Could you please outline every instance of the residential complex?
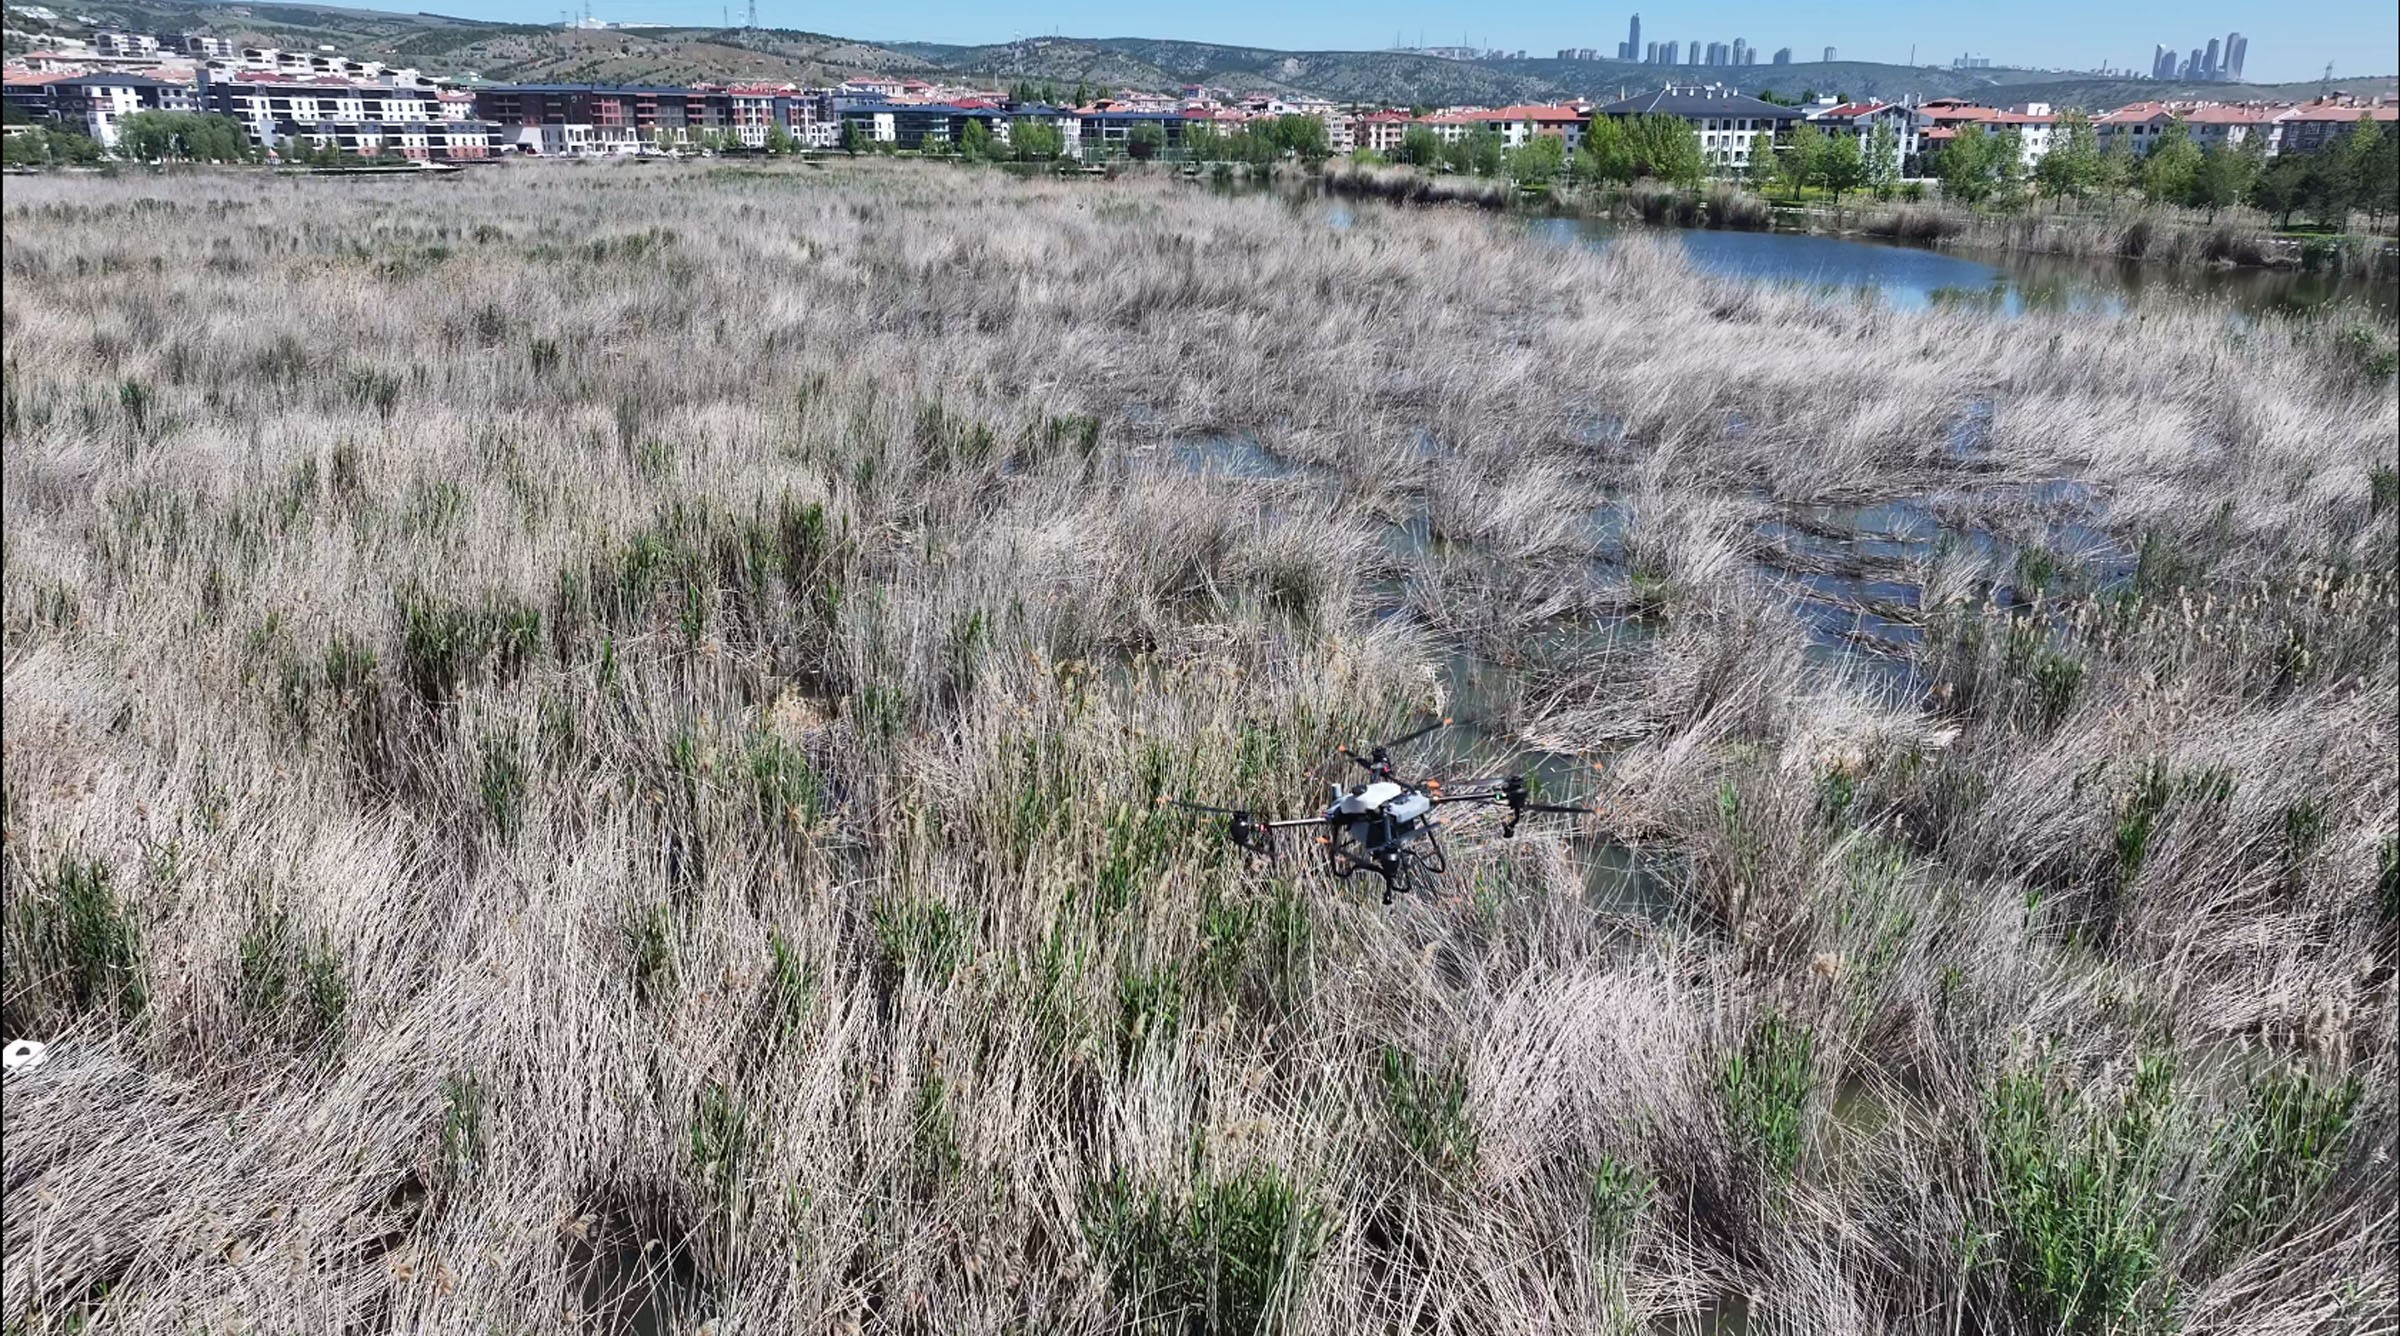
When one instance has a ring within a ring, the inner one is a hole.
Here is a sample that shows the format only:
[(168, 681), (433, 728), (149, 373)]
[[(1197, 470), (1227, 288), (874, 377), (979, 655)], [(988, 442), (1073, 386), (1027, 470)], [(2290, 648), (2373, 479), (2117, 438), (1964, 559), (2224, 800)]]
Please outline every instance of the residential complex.
[[(1713, 171), (1738, 173), (1803, 123), (1866, 143), (1885, 125), (1898, 172), (1925, 173), (1947, 145), (1972, 128), (2013, 139), (2025, 170), (2038, 164), (2061, 134), (2061, 115), (2044, 103), (1995, 107), (1958, 99), (1898, 102), (1820, 100), (1808, 107), (1783, 106), (1718, 84), (1674, 83), (1615, 102), (1445, 108), (1422, 113), (1290, 94), (1245, 95), (1191, 84), (1174, 93), (1122, 90), (1067, 107), (1013, 98), (1003, 91), (866, 77), (825, 89), (766, 84), (708, 85), (454, 83), (329, 53), (235, 46), (216, 36), (105, 33), (85, 43), (27, 52), (7, 64), (4, 93), (18, 123), (64, 125), (111, 149), (126, 117), (142, 111), (216, 113), (241, 125), (254, 145), (272, 154), (311, 150), (432, 161), (474, 161), (505, 155), (568, 157), (665, 153), (732, 148), (818, 150), (844, 147), (944, 153), (979, 132), (1004, 147), (1029, 123), (1053, 129), (1063, 157), (1078, 159), (1181, 153), (1195, 128), (1227, 134), (1279, 117), (1320, 119), (1330, 153), (1398, 153), (1416, 131), (1453, 144), (1487, 131), (1500, 148), (1514, 151), (1549, 135), (1573, 153), (1593, 117), (1672, 116), (1688, 123)], [(2316, 152), (2365, 116), (2389, 124), (2400, 105), (2328, 96), (2309, 103), (2143, 101), (2090, 116), (2100, 147), (2144, 156), (2175, 126), (2203, 147), (2256, 148), (2265, 155)], [(1743, 38), (1708, 45), (1645, 41), (1637, 14), (1618, 49), (1658, 64), (1750, 65), (1759, 57)], [(2237, 32), (2198, 51), (2196, 69), (2237, 78), (2247, 44)], [(1561, 59), (1589, 58), (1589, 49), (1565, 49)]]

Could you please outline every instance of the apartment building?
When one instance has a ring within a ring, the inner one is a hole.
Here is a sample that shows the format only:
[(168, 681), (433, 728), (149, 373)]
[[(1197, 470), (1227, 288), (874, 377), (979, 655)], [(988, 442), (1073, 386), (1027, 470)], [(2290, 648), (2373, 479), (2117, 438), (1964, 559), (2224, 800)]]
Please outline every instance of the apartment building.
[(1700, 139), (1703, 156), (1718, 171), (1738, 170), (1747, 166), (1755, 149), (1762, 143), (1768, 146), (1803, 117), (1799, 109), (1771, 103), (1719, 86), (1670, 86), (1598, 107), (1593, 114), (1624, 118), (1645, 115), (1665, 115), (1684, 120)]
[(197, 106), (191, 85), (139, 74), (110, 72), (77, 74), (49, 71), (10, 71), (5, 82), (5, 101), (32, 119), (56, 123), (80, 131), (105, 149), (118, 145), (123, 118), (143, 111), (190, 112)]
[(1878, 126), (1890, 126), (1896, 151), (1892, 167), (1897, 172), (1922, 151), (1921, 132), (1929, 127), (1911, 107), (1894, 103), (1862, 102), (1838, 104), (1808, 111), (1806, 119), (1828, 135), (1844, 135), (1857, 138), (1864, 150)]
[(1500, 135), (1504, 147), (1510, 150), (1522, 148), (1539, 135), (1554, 135), (1564, 138), (1569, 154), (1578, 149), (1589, 114), (1582, 108), (1572, 106), (1517, 105), (1497, 109), (1464, 113), (1468, 123), (1491, 128)]
[(199, 91), (200, 109), (234, 119), (244, 126), (252, 142), (265, 149), (301, 148), (334, 149), (364, 157), (392, 154), (419, 160), (483, 159), (493, 148), (491, 127), (473, 114), (472, 100), (430, 89), (323, 76), (299, 77), (252, 70), (221, 79), (203, 71)]
[(1413, 118), (1403, 111), (1385, 110), (1358, 117), (1352, 122), (1355, 147), (1386, 154), (1396, 151), (1402, 146), (1408, 129), (1413, 123)]
[(2400, 105), (2379, 99), (2365, 104), (2331, 101), (2322, 99), (2287, 110), (2280, 119), (2278, 146), (2282, 152), (2311, 153), (2319, 151), (2352, 132), (2362, 116), (2376, 122), (2388, 137), (2400, 127)]

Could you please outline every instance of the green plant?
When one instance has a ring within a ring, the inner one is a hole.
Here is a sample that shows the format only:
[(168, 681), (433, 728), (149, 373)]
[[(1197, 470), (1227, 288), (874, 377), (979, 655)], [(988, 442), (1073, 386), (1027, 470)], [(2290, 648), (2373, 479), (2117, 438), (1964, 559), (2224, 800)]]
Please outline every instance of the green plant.
[(1814, 1038), (1807, 1028), (1770, 1012), (1755, 1024), (1739, 1050), (1724, 1055), (1719, 1068), (1718, 1087), (1728, 1121), (1737, 1136), (1777, 1174), (1788, 1174), (1797, 1164), (1804, 1144), (1806, 1103), (1813, 1087)]
[(886, 969), (894, 975), (909, 974), (931, 981), (947, 980), (959, 965), (965, 933), (952, 908), (935, 901), (885, 900), (873, 907), (871, 927)]
[(1442, 1176), (1465, 1172), (1472, 1169), (1478, 1145), (1477, 1133), (1466, 1109), (1467, 1083), (1464, 1071), (1451, 1067), (1429, 1069), (1404, 1050), (1386, 1044), (1381, 1053), (1380, 1070), (1387, 1113), (1395, 1133), (1413, 1161)]
[(2224, 1178), (2214, 1233), (2219, 1251), (2231, 1253), (2290, 1223), (2330, 1178), (2356, 1118), (2363, 1087), (2355, 1076), (2329, 1082), (2301, 1067), (2266, 1073), (2251, 1083), (2248, 1104), (2230, 1118), (2219, 1134), (2217, 1152)]
[(110, 867), (103, 861), (62, 854), (26, 889), (9, 895), (13, 934), (7, 1026), (12, 1035), (48, 1029), (34, 1017), (54, 1007), (69, 1018), (103, 1010), (122, 1018), (140, 1015), (147, 1001), (140, 940), (130, 905), (115, 891)]
[(444, 1077), (441, 1085), (443, 1106), (440, 1134), (444, 1162), (453, 1181), (461, 1181), (470, 1176), (480, 1161), (483, 1145), (484, 1094), (479, 1080), (471, 1073), (455, 1073)]
[(912, 1120), (916, 1172), (921, 1191), (928, 1194), (956, 1176), (964, 1162), (957, 1140), (955, 1111), (951, 1107), (949, 1086), (937, 1071), (927, 1071), (918, 1084)]
[(1605, 1257), (1622, 1257), (1633, 1240), (1638, 1224), (1657, 1196), (1656, 1180), (1631, 1164), (1603, 1153), (1592, 1168), (1589, 1186), (1589, 1206), (1592, 1241), (1595, 1251)]
[(1130, 1061), (1152, 1047), (1172, 1044), (1182, 1028), (1183, 982), (1180, 969), (1172, 963), (1149, 970), (1126, 970), (1118, 980), (1120, 1052)]
[(690, 1127), (689, 1137), (692, 1159), (721, 1199), (731, 1200), (742, 1183), (755, 1146), (755, 1133), (747, 1112), (729, 1089), (714, 1081), (705, 1087)]
[(293, 930), (286, 910), (271, 900), (260, 899), (237, 946), (241, 1001), (256, 1022), (305, 1043), (340, 1034), (349, 993), (338, 951), (323, 937), (304, 943)]
[(2159, 1245), (2176, 1206), (2160, 1188), (2172, 1141), (2174, 1064), (2170, 1055), (2156, 1051), (2138, 1057), (2131, 1089), (2112, 1108), (2083, 1094), (2059, 1089), (2049, 1069), (2038, 1067), (2003, 1074), (1990, 1094), (1983, 1123), (1998, 1195), (1992, 1206), (2005, 1283), (2035, 1328), (2081, 1334), (2149, 1329), (2162, 1318), (2167, 1300)]
[(626, 926), (626, 939), (633, 958), (633, 982), (637, 998), (654, 1002), (672, 989), (675, 983), (678, 930), (676, 914), (671, 904), (660, 903), (635, 915)]
[(2173, 791), (2164, 759), (2152, 758), (2139, 773), (2120, 804), (2115, 836), (2115, 847), (2120, 883), (2131, 883), (2137, 876), (2147, 856), (2157, 821)]
[(1143, 1323), (1159, 1330), (1229, 1336), (1283, 1331), (1321, 1243), (1323, 1228), (1317, 1211), (1273, 1168), (1254, 1168), (1226, 1177), (1204, 1179), (1195, 1184), (1189, 1202), (1176, 1203), (1155, 1189), (1135, 1189), (1120, 1175), (1098, 1190), (1087, 1207), (1085, 1229), (1109, 1264), (1111, 1289)]

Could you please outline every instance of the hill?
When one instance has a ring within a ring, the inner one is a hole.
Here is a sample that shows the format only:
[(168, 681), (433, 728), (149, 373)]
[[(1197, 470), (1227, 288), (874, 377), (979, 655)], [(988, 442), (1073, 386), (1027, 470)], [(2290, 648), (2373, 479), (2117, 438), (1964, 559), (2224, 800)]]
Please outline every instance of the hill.
[(830, 35), (794, 31), (703, 28), (580, 30), (551, 25), (511, 24), (441, 15), (293, 4), (222, 4), (104, 0), (75, 10), (108, 25), (139, 31), (203, 30), (249, 43), (303, 49), (328, 46), (348, 56), (419, 68), (432, 75), (518, 81), (723, 82), (761, 80), (819, 84), (868, 75), (938, 73), (929, 63), (893, 49)]
[[(218, 4), (187, 0), (103, 0), (74, 9), (106, 26), (161, 32), (204, 30), (250, 42), (308, 49), (326, 45), (353, 57), (414, 66), (432, 75), (500, 80), (664, 82), (768, 80), (818, 85), (866, 75), (937, 77), (1000, 83), (1023, 79), (1167, 90), (1198, 83), (1243, 92), (1311, 94), (1341, 101), (1397, 105), (1501, 104), (1586, 97), (1612, 99), (1662, 80), (1718, 78), (1745, 91), (1888, 98), (1958, 96), (2100, 108), (2146, 97), (2307, 97), (2318, 86), (2168, 83), (2011, 69), (1961, 71), (1854, 61), (1676, 71), (1611, 60), (1460, 60), (1406, 51), (1296, 51), (1142, 37), (1039, 38), (989, 45), (870, 42), (811, 32), (694, 27), (628, 30), (589, 30), (311, 4)], [(2392, 77), (2342, 81), (2355, 92), (2392, 92)]]

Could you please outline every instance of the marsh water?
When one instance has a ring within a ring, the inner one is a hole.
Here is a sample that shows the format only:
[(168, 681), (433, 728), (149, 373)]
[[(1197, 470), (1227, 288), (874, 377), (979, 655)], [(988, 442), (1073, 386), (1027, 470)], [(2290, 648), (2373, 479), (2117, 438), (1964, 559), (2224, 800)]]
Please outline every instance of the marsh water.
[[(2391, 318), (2400, 284), (2355, 276), (2268, 269), (2203, 268), (2029, 255), (1983, 258), (1883, 242), (1795, 233), (1678, 229), (1671, 232), (1696, 266), (1722, 276), (1871, 295), (1901, 310), (1959, 307), (2012, 315), (2031, 310), (2124, 314), (2160, 297), (2203, 297), (2252, 314), (2309, 310), (2333, 303), (2357, 304)], [(1563, 243), (1605, 246), (1624, 231), (1603, 220), (1555, 215), (1525, 220), (1535, 233)]]
[[(2311, 311), (2338, 304), (2359, 307), (2388, 320), (2400, 318), (2400, 281), (2285, 269), (2178, 266), (2127, 260), (2013, 254), (1984, 257), (1884, 241), (1789, 232), (1630, 227), (1579, 215), (1501, 215), (1495, 225), (1521, 227), (1554, 242), (1604, 247), (1620, 236), (1666, 231), (1700, 269), (1721, 276), (1808, 287), (1878, 299), (1900, 309), (1964, 308), (2011, 316), (2032, 310), (2127, 314), (2156, 299), (2199, 297), (2251, 315)], [(1350, 226), (1360, 209), (1403, 206), (1336, 200), (1328, 216), (1336, 228)]]

